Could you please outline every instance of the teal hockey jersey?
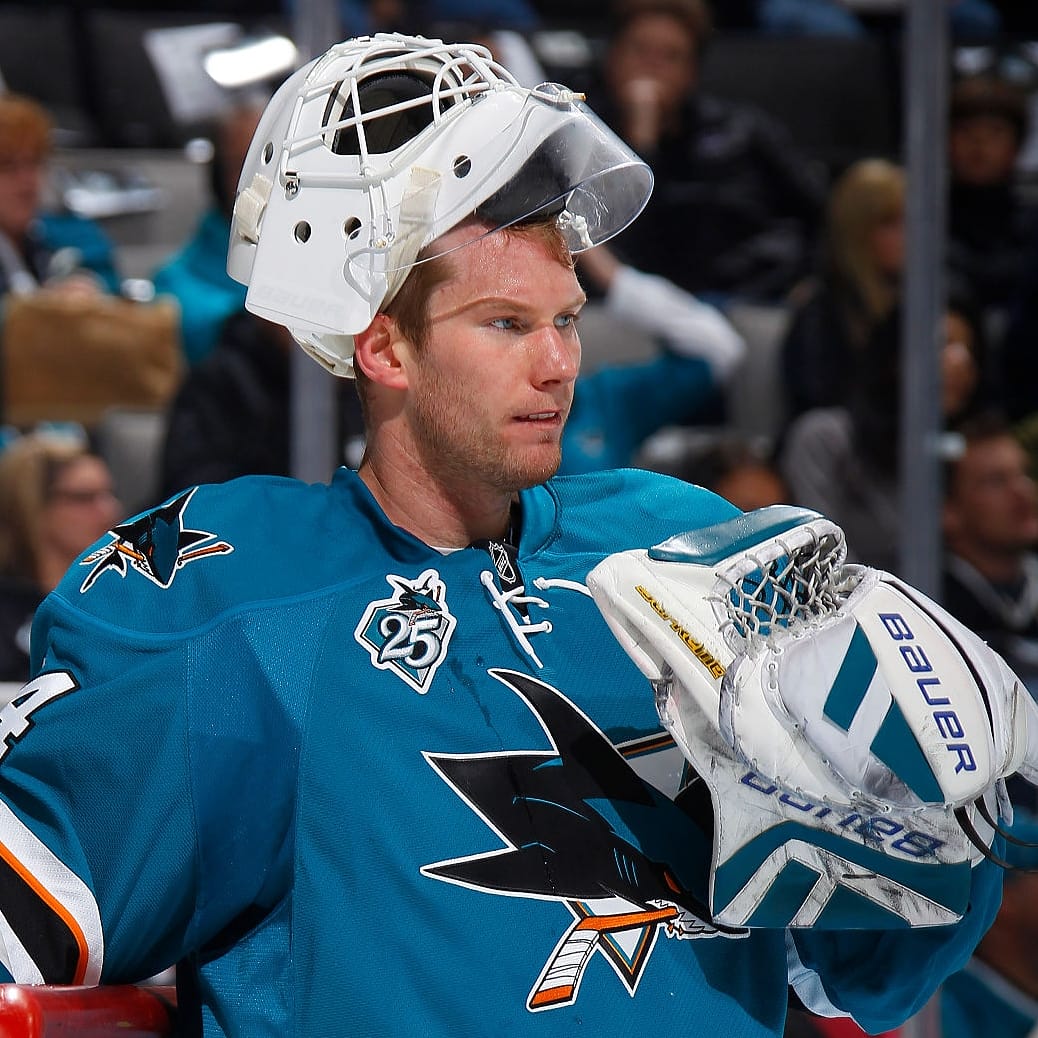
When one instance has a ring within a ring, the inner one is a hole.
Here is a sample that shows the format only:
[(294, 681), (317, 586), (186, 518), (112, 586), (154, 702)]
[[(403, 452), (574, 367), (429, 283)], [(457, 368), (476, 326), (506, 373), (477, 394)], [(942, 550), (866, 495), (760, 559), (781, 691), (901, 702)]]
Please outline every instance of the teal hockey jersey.
[(4, 966), (19, 982), (133, 982), (178, 962), (185, 1030), (212, 1036), (442, 1036), (710, 1034), (749, 1038), (781, 1034), (790, 988), (815, 1012), (852, 1014), (866, 1027), (885, 1028), (909, 1015), (971, 952), (999, 902), (999, 874), (986, 864), (973, 870), (971, 909), (956, 926), (881, 932), (722, 930), (709, 921), (710, 815), (693, 797), (682, 758), (660, 724), (651, 689), (609, 633), (585, 587), (586, 574), (603, 556), (727, 519), (733, 506), (699, 488), (648, 473), (616, 471), (555, 480), (522, 494), (519, 549), (491, 541), (448, 553), (431, 548), (389, 522), (356, 474), (342, 469), (328, 486), (264, 477), (194, 488), (119, 526), (81, 557), (41, 608), (33, 635), (33, 680), (0, 716), (0, 925)]

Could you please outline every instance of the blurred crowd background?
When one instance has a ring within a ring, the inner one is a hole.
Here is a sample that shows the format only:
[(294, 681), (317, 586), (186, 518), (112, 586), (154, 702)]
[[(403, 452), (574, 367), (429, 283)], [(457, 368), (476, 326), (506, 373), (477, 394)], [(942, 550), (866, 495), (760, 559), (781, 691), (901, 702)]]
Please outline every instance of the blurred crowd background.
[[(629, 230), (577, 260), (590, 300), (580, 324), (585, 360), (563, 449), (563, 473), (635, 464), (705, 485), (747, 509), (787, 501), (823, 511), (845, 527), (852, 559), (898, 572), (907, 510), (902, 468), (905, 356), (932, 349), (939, 387), (940, 597), (945, 606), (999, 648), (1035, 693), (1038, 682), (1038, 4), (1007, 0), (932, 0), (947, 13), (946, 83), (933, 132), (942, 188), (934, 260), (943, 305), (924, 342), (904, 343), (906, 289), (917, 276), (906, 255), (906, 207), (912, 185), (906, 150), (906, 5), (898, 0), (303, 0), (37, 3), (0, 5), (0, 682), (23, 679), (32, 611), (84, 548), (116, 523), (188, 486), (252, 473), (295, 474), (301, 422), (292, 386), (302, 376), (290, 335), (244, 311), (245, 289), (226, 277), (224, 259), (238, 171), (264, 102), (316, 44), (380, 29), (483, 42), (526, 86), (553, 79), (574, 88), (652, 167), (657, 185), (646, 212)], [(941, 999), (943, 1035), (1033, 1036), (1038, 1028), (1038, 893), (1032, 876), (1012, 880), (999, 925)], [(327, 377), (327, 429), (336, 464), (358, 465), (364, 434), (353, 386)], [(812, 1022), (793, 1014), (789, 1034), (854, 1035), (845, 1021)], [(1022, 808), (1034, 810), (1033, 792), (1015, 791)]]

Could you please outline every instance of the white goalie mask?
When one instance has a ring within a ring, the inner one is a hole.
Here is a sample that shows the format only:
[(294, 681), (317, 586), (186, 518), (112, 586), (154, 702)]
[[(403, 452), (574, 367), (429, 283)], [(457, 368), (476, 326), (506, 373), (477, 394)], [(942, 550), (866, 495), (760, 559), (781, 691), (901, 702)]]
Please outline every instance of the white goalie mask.
[(243, 167), (232, 221), (227, 270), (234, 279), (248, 285), (246, 309), (286, 327), (313, 357), (336, 375), (352, 376), (353, 339), (393, 297), (423, 248), (468, 217), (475, 216), (495, 230), (545, 211), (554, 212), (573, 253), (606, 241), (629, 224), (645, 206), (653, 184), (650, 169), (570, 91), (553, 83), (526, 90), (483, 47), (394, 34), (379, 34), (336, 45), (288, 79), (271, 100), (259, 124)]

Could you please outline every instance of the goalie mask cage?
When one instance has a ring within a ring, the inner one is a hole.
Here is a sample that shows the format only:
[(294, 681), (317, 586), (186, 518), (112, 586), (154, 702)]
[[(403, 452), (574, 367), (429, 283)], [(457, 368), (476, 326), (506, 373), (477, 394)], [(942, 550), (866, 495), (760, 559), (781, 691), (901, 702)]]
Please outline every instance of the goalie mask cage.
[(92, 987), (45, 985), (0, 984), (0, 1038), (102, 1038), (173, 1038), (176, 1022), (176, 992), (173, 986), (116, 985)]

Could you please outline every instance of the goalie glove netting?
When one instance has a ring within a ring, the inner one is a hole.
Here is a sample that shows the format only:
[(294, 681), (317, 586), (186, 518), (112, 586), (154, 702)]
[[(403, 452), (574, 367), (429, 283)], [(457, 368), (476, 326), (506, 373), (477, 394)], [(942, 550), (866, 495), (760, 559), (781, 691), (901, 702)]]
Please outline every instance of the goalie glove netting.
[[(791, 507), (779, 506), (743, 516), (727, 525), (745, 525), (746, 549), (734, 552), (731, 540), (722, 548), (702, 539), (702, 531), (687, 532), (648, 550), (649, 559), (687, 563), (693, 559), (700, 565), (713, 567), (714, 582), (705, 597), (717, 619), (721, 635), (734, 653), (756, 654), (780, 632), (795, 632), (812, 628), (833, 616), (857, 581), (858, 567), (847, 567), (844, 533), (835, 524), (813, 513)], [(769, 522), (759, 522), (764, 513), (771, 513)], [(769, 539), (767, 526), (775, 527)]]
[(728, 623), (737, 635), (746, 641), (749, 652), (770, 638), (777, 629), (787, 630), (802, 625), (812, 625), (834, 614), (846, 592), (846, 580), (841, 580), (845, 556), (843, 541), (833, 533), (809, 526), (802, 528), (807, 537), (806, 541), (795, 545), (780, 538), (776, 543), (783, 550), (780, 555), (768, 557), (751, 553), (741, 558), (732, 571), (718, 571), (719, 584), (729, 586), (723, 600)]

